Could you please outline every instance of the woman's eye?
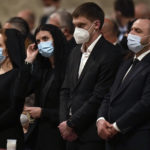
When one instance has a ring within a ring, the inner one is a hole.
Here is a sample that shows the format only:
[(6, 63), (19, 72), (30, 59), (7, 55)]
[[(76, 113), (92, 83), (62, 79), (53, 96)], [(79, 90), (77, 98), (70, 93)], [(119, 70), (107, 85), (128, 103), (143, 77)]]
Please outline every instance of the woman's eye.
[(43, 41), (46, 41), (50, 38), (47, 37), (43, 37)]

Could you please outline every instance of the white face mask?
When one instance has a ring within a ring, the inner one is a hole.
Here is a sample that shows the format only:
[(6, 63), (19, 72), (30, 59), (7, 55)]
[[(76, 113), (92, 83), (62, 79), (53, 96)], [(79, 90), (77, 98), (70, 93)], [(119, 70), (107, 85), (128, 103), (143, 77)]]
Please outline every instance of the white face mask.
[(20, 120), (20, 121), (22, 125), (23, 126), (29, 122), (29, 120), (27, 116), (28, 115), (22, 114), (21, 113)]
[[(145, 45), (142, 45), (141, 42), (141, 37), (136, 35), (130, 34), (129, 35), (128, 33), (127, 42), (128, 47), (132, 52), (137, 53), (142, 50), (145, 46), (149, 45), (149, 43)], [(143, 37), (147, 37), (150, 36), (150, 35), (146, 36)]]
[(90, 28), (88, 30), (81, 28), (77, 27), (75, 28), (74, 35), (73, 35), (77, 44), (81, 44), (85, 43), (89, 41), (90, 35), (89, 31), (92, 27), (94, 24), (92, 24)]

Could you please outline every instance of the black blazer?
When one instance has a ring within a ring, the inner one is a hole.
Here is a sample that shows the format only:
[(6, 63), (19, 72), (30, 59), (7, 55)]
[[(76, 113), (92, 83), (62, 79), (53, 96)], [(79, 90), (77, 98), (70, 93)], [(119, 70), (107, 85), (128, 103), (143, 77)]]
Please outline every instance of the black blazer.
[(130, 59), (122, 64), (118, 72), (115, 80), (110, 92), (105, 98), (101, 107), (100, 106), (98, 117), (105, 117), (108, 121), (112, 123), (116, 121), (117, 124), (122, 133), (126, 133), (132, 130), (146, 129), (150, 129), (150, 54), (149, 54), (143, 58), (129, 73), (126, 77), (123, 83), (121, 83), (123, 78), (125, 74), (129, 68), (132, 62), (132, 60)]
[[(120, 63), (121, 57), (120, 51), (114, 46), (108, 42), (107, 42), (102, 36), (95, 46), (79, 78), (78, 79), (78, 74), (81, 57), (82, 56), (81, 49), (81, 45), (78, 45), (71, 53), (66, 74), (66, 77), (61, 90), (60, 107), (60, 122), (65, 121), (63, 120), (68, 120), (68, 124), (71, 124), (78, 133), (85, 133), (89, 127), (90, 135), (92, 134), (94, 136), (86, 136), (88, 138), (93, 138), (97, 137), (95, 123), (98, 109), (102, 101), (104, 96), (108, 91), (110, 87), (113, 82), (115, 74)], [(72, 113), (71, 119), (69, 117), (69, 111), (71, 107)], [(92, 131), (94, 127), (94, 132)]]

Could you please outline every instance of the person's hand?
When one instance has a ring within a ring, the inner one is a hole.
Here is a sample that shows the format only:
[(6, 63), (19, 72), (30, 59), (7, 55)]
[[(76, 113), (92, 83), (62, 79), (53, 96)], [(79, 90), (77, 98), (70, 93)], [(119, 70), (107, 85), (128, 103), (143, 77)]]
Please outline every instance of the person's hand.
[(114, 127), (112, 123), (110, 130), (109, 128), (109, 130), (111, 133), (111, 138), (115, 136), (118, 132)]
[(107, 140), (112, 137), (112, 131), (113, 133), (112, 129), (112, 125), (108, 122), (106, 120), (100, 119), (99, 121), (98, 119), (97, 126), (97, 130), (98, 134), (102, 139)]
[(73, 129), (68, 126), (66, 121), (63, 121), (65, 122), (60, 123), (58, 127), (63, 138), (63, 139), (71, 142), (77, 139), (78, 137), (76, 133), (75, 133)]
[(24, 107), (24, 111), (27, 111), (30, 115), (32, 118), (37, 119), (35, 118), (40, 118), (42, 110), (42, 108), (38, 107)]
[(38, 49), (35, 50), (35, 44), (30, 44), (27, 49), (27, 56), (25, 61), (31, 63), (34, 61), (38, 53)]

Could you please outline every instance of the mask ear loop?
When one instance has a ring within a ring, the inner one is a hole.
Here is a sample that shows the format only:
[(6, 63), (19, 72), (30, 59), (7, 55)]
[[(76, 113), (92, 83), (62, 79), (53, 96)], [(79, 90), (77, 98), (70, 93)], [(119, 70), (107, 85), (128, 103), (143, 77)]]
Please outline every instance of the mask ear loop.
[(93, 27), (94, 23), (93, 23), (88, 30), (88, 31)]

